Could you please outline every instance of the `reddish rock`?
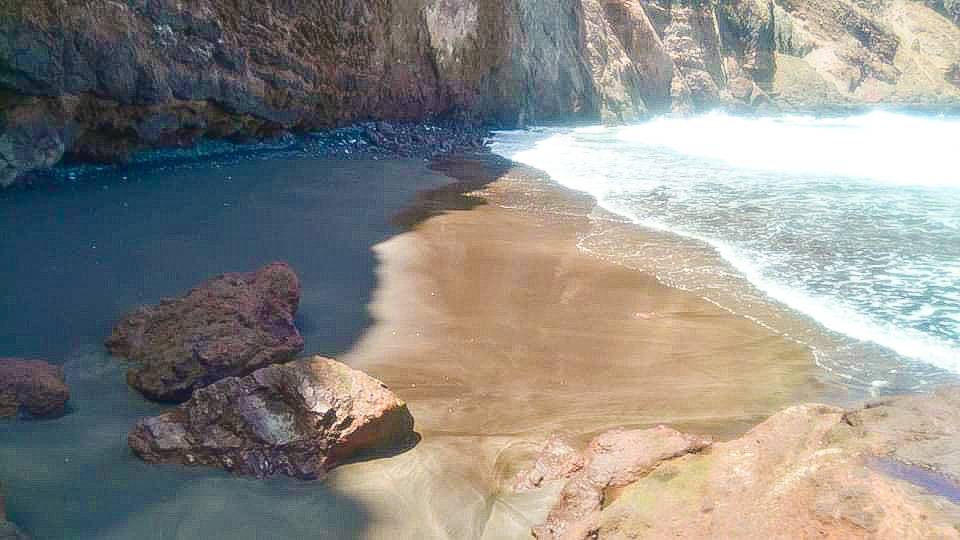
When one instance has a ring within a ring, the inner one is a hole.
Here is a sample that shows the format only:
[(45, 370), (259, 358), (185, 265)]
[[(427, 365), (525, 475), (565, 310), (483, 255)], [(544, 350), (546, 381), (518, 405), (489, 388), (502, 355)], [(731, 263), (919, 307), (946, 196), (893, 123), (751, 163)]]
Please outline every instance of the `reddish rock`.
[(533, 536), (539, 539), (585, 539), (592, 538), (597, 529), (608, 489), (622, 487), (636, 481), (662, 462), (707, 448), (711, 443), (708, 439), (681, 433), (665, 426), (659, 426), (652, 429), (627, 431), (617, 430), (602, 434), (592, 441), (584, 454), (584, 467), (580, 472), (572, 476), (562, 490), (559, 500), (551, 510), (545, 523), (533, 529)]
[(109, 352), (136, 362), (127, 372), (128, 383), (149, 398), (161, 401), (185, 401), (197, 389), (227, 377), (243, 376), (268, 365), (290, 361), (303, 349), (303, 340), (293, 322), (300, 294), (298, 277), (286, 263), (274, 263), (252, 273), (222, 275), (200, 285), (181, 298), (164, 300), (157, 306), (143, 307), (123, 317), (105, 343)]
[(569, 479), (545, 524), (532, 530), (537, 538), (566, 539), (753, 538), (960, 538), (960, 388), (945, 388), (932, 393), (891, 398), (850, 410), (816, 404), (793, 406), (771, 417), (737, 440), (711, 444), (665, 429), (610, 433), (597, 437), (585, 454), (585, 468)]
[(414, 421), (405, 404), (381, 382), (333, 360), (317, 356), (261, 369), (243, 378), (229, 378), (196, 391), (189, 401), (162, 415), (140, 420), (129, 436), (129, 444), (135, 454), (150, 463), (171, 463), (220, 467), (238, 474), (263, 478), (280, 474), (306, 479), (317, 478), (360, 451), (396, 448), (412, 441)]
[(37, 418), (55, 418), (63, 415), (70, 395), (62, 369), (43, 361), (8, 358), (0, 358), (0, 417), (15, 417), (21, 412)]

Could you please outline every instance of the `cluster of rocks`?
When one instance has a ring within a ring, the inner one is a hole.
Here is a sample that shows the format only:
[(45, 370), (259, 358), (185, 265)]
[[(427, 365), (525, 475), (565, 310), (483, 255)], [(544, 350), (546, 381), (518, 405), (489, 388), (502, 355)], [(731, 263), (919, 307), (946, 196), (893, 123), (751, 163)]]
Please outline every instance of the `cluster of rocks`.
[[(381, 382), (332, 359), (318, 357), (295, 359), (305, 344), (293, 321), (300, 301), (299, 278), (286, 263), (273, 263), (251, 273), (228, 273), (206, 281), (179, 298), (165, 299), (157, 305), (141, 307), (123, 317), (105, 342), (107, 350), (130, 361), (127, 383), (152, 400), (184, 402), (167, 413), (139, 421), (128, 436), (128, 443), (135, 454), (148, 462), (214, 466), (239, 474), (262, 478), (280, 474), (312, 480), (360, 453), (401, 450), (416, 442), (413, 418), (405, 404)], [(0, 360), (0, 417), (55, 418), (64, 414), (70, 395), (62, 369), (46, 362), (6, 358)], [(0, 540), (21, 540), (27, 537), (5, 519), (3, 499), (0, 492)]]
[(470, 123), (447, 122), (443, 123), (405, 123), (380, 121), (364, 123), (312, 135), (315, 143), (306, 145), (307, 151), (315, 155), (345, 159), (433, 158), (441, 155), (483, 151), (486, 147), (486, 141), (490, 133), (485, 129)]
[(136, 454), (148, 462), (216, 466), (236, 473), (261, 477), (283, 474), (300, 478), (316, 478), (361, 450), (392, 448), (412, 439), (414, 422), (405, 404), (382, 383), (333, 360), (319, 357), (295, 360), (305, 344), (293, 321), (301, 298), (297, 274), (286, 263), (273, 263), (251, 273), (222, 275), (203, 283), (180, 298), (163, 300), (159, 305), (142, 307), (123, 317), (105, 343), (109, 351), (130, 361), (127, 382), (151, 400), (186, 402), (165, 414), (139, 422), (129, 436), (129, 445)]
[[(286, 263), (273, 263), (251, 273), (227, 273), (206, 281), (179, 298), (163, 299), (158, 305), (141, 307), (123, 317), (105, 342), (108, 351), (129, 360), (127, 383), (152, 401), (186, 402), (161, 416), (140, 421), (127, 440), (135, 453), (146, 461), (216, 466), (241, 474), (263, 477), (281, 474), (302, 478), (316, 478), (359, 452), (397, 448), (415, 440), (414, 421), (405, 404), (381, 382), (333, 360), (319, 357), (295, 360), (305, 344), (293, 320), (301, 298), (298, 275)], [(40, 361), (0, 359), (0, 416), (58, 417), (64, 414), (69, 396), (62, 369)]]
[(943, 388), (932, 394), (893, 398), (850, 410), (815, 404), (793, 406), (773, 416), (738, 439), (723, 443), (681, 433), (669, 428), (609, 432), (596, 437), (582, 454), (560, 440), (549, 440), (536, 462), (517, 476), (516, 490), (536, 489), (552, 481), (565, 483), (545, 522), (532, 530), (536, 539), (575, 540), (614, 538), (779, 538), (785, 535), (800, 538), (960, 538), (960, 388)]

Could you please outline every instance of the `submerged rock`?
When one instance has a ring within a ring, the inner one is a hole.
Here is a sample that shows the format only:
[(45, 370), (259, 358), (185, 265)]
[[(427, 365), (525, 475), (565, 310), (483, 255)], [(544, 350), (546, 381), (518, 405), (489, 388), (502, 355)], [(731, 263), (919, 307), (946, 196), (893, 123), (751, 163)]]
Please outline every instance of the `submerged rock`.
[[(813, 404), (794, 406), (773, 416), (737, 440), (714, 444), (702, 452), (661, 452), (643, 468), (626, 459), (606, 460), (601, 474), (594, 473), (597, 448), (615, 456), (624, 449), (635, 451), (646, 443), (597, 443), (612, 435), (601, 435), (585, 453), (587, 468), (570, 479), (545, 524), (533, 530), (537, 538), (781, 538), (960, 538), (960, 388), (945, 388), (933, 394), (894, 398), (849, 411), (829, 406)], [(651, 430), (635, 434), (657, 440)], [(665, 431), (660, 437), (676, 437), (675, 432)]]
[(54, 418), (64, 415), (70, 395), (62, 369), (44, 361), (9, 358), (0, 358), (0, 417), (16, 417), (19, 413), (38, 418)]
[(189, 401), (162, 415), (140, 420), (129, 436), (129, 444), (135, 454), (148, 462), (221, 467), (234, 473), (262, 478), (280, 474), (306, 479), (316, 478), (363, 450), (389, 449), (412, 441), (414, 421), (405, 404), (381, 382), (334, 360), (317, 356), (261, 369), (244, 378), (229, 378), (196, 391)]
[(127, 373), (127, 382), (149, 398), (162, 401), (185, 401), (197, 389), (227, 377), (243, 376), (268, 365), (290, 361), (303, 349), (303, 340), (293, 321), (300, 298), (299, 280), (294, 271), (286, 263), (273, 263), (253, 273), (225, 274), (203, 283), (180, 299), (164, 299), (158, 306), (142, 307), (122, 318), (104, 344), (111, 353), (137, 362)]
[(28, 540), (28, 537), (12, 523), (6, 520), (5, 501), (2, 486), (0, 483), (0, 540)]

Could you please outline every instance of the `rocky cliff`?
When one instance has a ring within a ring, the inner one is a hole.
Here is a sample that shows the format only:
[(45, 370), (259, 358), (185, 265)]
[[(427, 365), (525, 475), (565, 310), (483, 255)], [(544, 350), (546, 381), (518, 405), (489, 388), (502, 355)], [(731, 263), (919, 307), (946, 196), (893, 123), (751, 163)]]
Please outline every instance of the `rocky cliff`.
[(943, 104), (960, 100), (960, 3), (950, 0), (685, 0), (187, 0), (0, 0), (0, 185), (9, 185), (30, 171), (51, 166), (65, 157), (96, 161), (116, 161), (146, 147), (191, 145), (200, 137), (247, 139), (341, 125), (368, 119), (413, 120), (441, 117), (507, 126), (567, 119), (628, 120), (659, 112), (693, 112), (712, 108), (803, 107), (865, 103)]

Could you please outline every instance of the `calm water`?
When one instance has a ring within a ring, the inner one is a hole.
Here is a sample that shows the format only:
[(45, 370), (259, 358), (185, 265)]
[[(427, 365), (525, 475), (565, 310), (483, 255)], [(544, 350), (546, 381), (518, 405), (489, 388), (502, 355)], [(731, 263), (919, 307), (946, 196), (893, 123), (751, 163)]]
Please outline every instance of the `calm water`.
[[(494, 151), (541, 169), (566, 186), (593, 194), (605, 208), (641, 225), (675, 233), (709, 246), (736, 270), (737, 277), (714, 279), (695, 272), (667, 271), (670, 283), (695, 290), (747, 316), (766, 298), (795, 309), (844, 339), (820, 339), (806, 336), (823, 366), (845, 378), (871, 387), (912, 388), (954, 377), (960, 370), (960, 163), (957, 152), (960, 118), (920, 117), (876, 112), (856, 117), (824, 119), (806, 117), (740, 118), (717, 114), (687, 119), (665, 118), (634, 126), (500, 132)], [(616, 242), (607, 242), (601, 249), (616, 255)], [(753, 285), (748, 288), (736, 283), (744, 277)]]
[(159, 412), (163, 407), (148, 403), (126, 387), (121, 363), (104, 354), (101, 343), (118, 316), (139, 304), (157, 302), (162, 296), (177, 295), (203, 279), (225, 271), (247, 271), (277, 259), (288, 261), (300, 274), (303, 291), (298, 323), (306, 339), (306, 352), (336, 354), (346, 350), (370, 322), (366, 306), (375, 283), (372, 246), (395, 233), (389, 219), (413, 199), (417, 190), (446, 184), (447, 178), (428, 172), (422, 162), (352, 162), (260, 157), (176, 167), (88, 173), (43, 189), (1, 194), (0, 204), (0, 356), (40, 357), (64, 364), (73, 395), (71, 414), (59, 420), (39, 422), (0, 422), (0, 471), (12, 520), (37, 539), (350, 538), (360, 536), (371, 519), (364, 507), (339, 491), (334, 481), (307, 483), (280, 479), (264, 482), (234, 478), (219, 471), (147, 466), (134, 458), (126, 447), (126, 434), (137, 418)]

